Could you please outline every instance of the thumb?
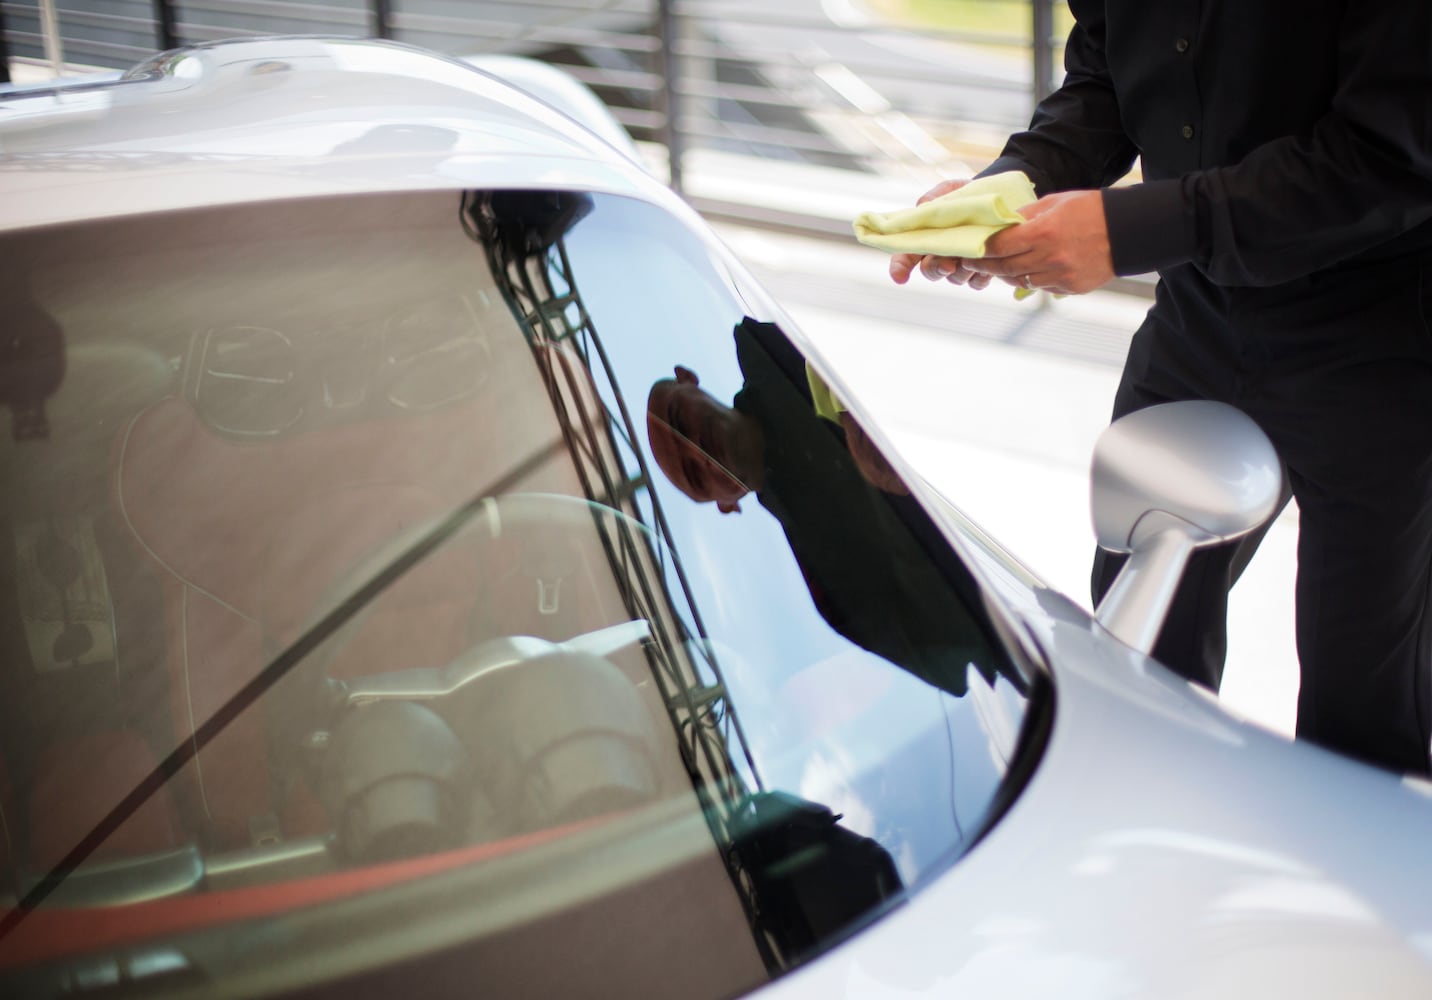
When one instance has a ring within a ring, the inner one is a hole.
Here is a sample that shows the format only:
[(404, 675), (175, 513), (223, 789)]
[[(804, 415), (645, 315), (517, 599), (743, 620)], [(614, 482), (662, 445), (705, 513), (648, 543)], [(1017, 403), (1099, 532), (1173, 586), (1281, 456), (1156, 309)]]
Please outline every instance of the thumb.
[(1024, 217), (1025, 221), (1030, 221), (1036, 219), (1059, 206), (1059, 201), (1053, 196), (1046, 196), (1019, 209), (1017, 213)]

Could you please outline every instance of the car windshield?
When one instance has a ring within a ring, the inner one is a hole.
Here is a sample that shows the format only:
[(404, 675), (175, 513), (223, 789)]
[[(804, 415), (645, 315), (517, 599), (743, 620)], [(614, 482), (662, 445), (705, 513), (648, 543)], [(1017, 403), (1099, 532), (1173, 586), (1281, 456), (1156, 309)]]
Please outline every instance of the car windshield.
[(968, 852), (1018, 790), (1047, 718), (1047, 681), (1004, 642), (976, 581), (837, 397), (704, 239), (663, 209), (636, 200), (578, 192), (475, 191), (327, 198), (127, 218), (3, 235), (0, 397), (8, 410), (0, 588), (5, 664), (0, 684), (0, 980), (37, 991), (91, 985), (203, 986), (249, 995), (385, 974), (449, 974), (491, 993), (549, 995), (578, 980), (624, 995), (732, 996), (779, 975), (877, 918)]

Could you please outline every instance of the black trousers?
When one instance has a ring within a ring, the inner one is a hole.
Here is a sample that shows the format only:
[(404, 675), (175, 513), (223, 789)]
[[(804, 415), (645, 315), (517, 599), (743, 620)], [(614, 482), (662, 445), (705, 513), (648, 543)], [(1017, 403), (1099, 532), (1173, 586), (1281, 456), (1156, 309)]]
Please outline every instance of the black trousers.
[[(1432, 485), (1432, 253), (1371, 265), (1341, 268), (1273, 288), (1219, 288), (1189, 265), (1163, 274), (1155, 304), (1133, 339), (1114, 406), (1114, 418), (1146, 406), (1181, 399), (1215, 399), (1240, 407), (1268, 433), (1285, 467), (1285, 490), (1297, 499), (1300, 515), (1296, 593), (1296, 637), (1301, 676), (1296, 735), (1397, 772), (1432, 773)], [(1217, 691), (1226, 653), (1227, 594), (1263, 536), (1194, 554), (1154, 651), (1155, 657), (1185, 677)], [(1092, 585), (1096, 606), (1122, 565), (1122, 558), (1100, 551), (1095, 558)]]

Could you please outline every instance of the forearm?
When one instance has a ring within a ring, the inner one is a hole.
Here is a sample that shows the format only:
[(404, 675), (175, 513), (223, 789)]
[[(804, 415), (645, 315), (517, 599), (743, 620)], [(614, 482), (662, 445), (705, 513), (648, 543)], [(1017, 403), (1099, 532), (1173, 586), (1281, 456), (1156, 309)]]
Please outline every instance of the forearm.
[(1028, 129), (1012, 136), (997, 159), (980, 175), (1019, 169), (1027, 173), (1040, 196), (1059, 191), (1106, 186), (1128, 173), (1138, 151), (1125, 133), (1105, 53), (1104, 6), (1102, 0), (1073, 0), (1070, 5), (1076, 19), (1065, 48), (1065, 78), (1061, 87), (1037, 106)]
[(1066, 84), (1038, 106), (1028, 130), (1011, 136), (998, 158), (980, 173), (984, 175), (1020, 169), (1029, 176), (1040, 196), (1061, 191), (1105, 187), (1126, 174), (1138, 153), (1118, 123), (1117, 103), (1112, 92), (1094, 80)]

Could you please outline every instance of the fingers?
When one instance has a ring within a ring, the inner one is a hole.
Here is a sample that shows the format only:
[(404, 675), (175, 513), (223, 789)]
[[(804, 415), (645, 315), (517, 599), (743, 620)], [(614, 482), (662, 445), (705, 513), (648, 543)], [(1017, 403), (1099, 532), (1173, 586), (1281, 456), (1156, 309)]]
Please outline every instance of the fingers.
[(968, 180), (944, 180), (937, 184), (918, 199), (916, 204), (919, 205), (959, 189), (966, 185)]
[[(976, 274), (969, 262), (962, 258), (927, 256), (923, 261), (921, 267), (922, 274), (929, 280), (935, 281), (942, 280), (957, 285), (967, 285)], [(980, 288), (984, 284), (978, 284), (973, 287)]]
[[(925, 257), (919, 254), (904, 253), (892, 255), (889, 264), (889, 275), (896, 284), (905, 285), (917, 267), (921, 269), (923, 275), (930, 280), (956, 280), (954, 276), (960, 269), (961, 262), (954, 258)], [(922, 204), (963, 187), (968, 180), (942, 180), (919, 198), (916, 205)], [(965, 270), (956, 283), (963, 283), (969, 276), (969, 272)]]
[[(1080, 292), (1064, 285), (1050, 271), (1039, 274), (1024, 274), (997, 277), (999, 281), (1017, 290), (1042, 291), (1058, 296), (1066, 296), (1080, 294)], [(982, 275), (987, 281), (993, 280), (993, 276)]]
[[(906, 284), (917, 269), (929, 281), (941, 280), (979, 290), (986, 288), (996, 279), (1017, 288), (1046, 287), (1055, 290), (1052, 282), (1041, 286), (1039, 276), (1049, 270), (1049, 264), (1040, 250), (1036, 226), (1013, 226), (997, 233), (987, 241), (984, 256), (975, 260), (908, 253), (892, 255), (889, 267), (891, 278), (897, 284)], [(919, 198), (918, 205), (963, 188), (968, 180), (943, 180)], [(1032, 222), (1056, 206), (1050, 197), (1020, 209), (1027, 220)]]
[(972, 262), (971, 267), (984, 275), (994, 278), (998, 278), (1012, 284), (1023, 284), (1022, 279), (1028, 276), (1037, 279), (1048, 270), (1045, 264), (1032, 254), (1023, 254), (1016, 257), (993, 259), (982, 259)]
[(1039, 237), (1041, 229), (1028, 223), (1005, 228), (995, 233), (986, 240), (981, 262), (992, 262), (1018, 258), (1031, 254), (1040, 248)]
[(1106, 284), (1115, 277), (1101, 195), (1098, 191), (1074, 191), (1049, 195), (1021, 211), (1028, 221), (995, 234), (986, 242), (986, 255), (971, 266), (1017, 287), (1045, 290), (1062, 295), (1087, 293)]
[(929, 280), (934, 281), (944, 280), (957, 272), (963, 264), (958, 258), (953, 258), (929, 255), (924, 257), (920, 265), (920, 270), (923, 276)]
[(902, 285), (907, 283), (917, 268), (922, 276), (931, 281), (945, 281), (958, 285), (966, 285), (976, 290), (982, 290), (990, 284), (993, 275), (974, 270), (977, 265), (960, 258), (913, 254), (892, 254), (889, 265), (889, 273), (894, 282)]
[(947, 280), (957, 284), (964, 284), (974, 274), (961, 258), (906, 253), (891, 255), (889, 266), (889, 272), (893, 281), (898, 284), (906, 284), (913, 273), (918, 269), (921, 275), (931, 281)]
[(921, 265), (922, 255), (910, 253), (893, 254), (889, 263), (889, 273), (894, 282), (901, 285), (906, 284), (915, 268)]
[(983, 284), (974, 284), (973, 280), (977, 274), (972, 270), (966, 261), (961, 260), (957, 268), (944, 277), (947, 282), (958, 285), (971, 285), (977, 289), (983, 287)]
[(1045, 249), (1037, 241), (1031, 239), (1031, 231), (1027, 223), (1023, 226), (1014, 226), (996, 233), (986, 241), (984, 256), (970, 261), (971, 269), (986, 276), (1000, 279), (1009, 284), (1025, 287), (1022, 279), (1027, 276), (1037, 276), (1048, 269)]
[[(996, 279), (1015, 287), (1040, 287), (1039, 278), (1047, 269), (1029, 253), (1007, 258), (982, 258), (971, 260), (960, 258), (906, 253), (891, 255), (888, 272), (896, 284), (905, 285), (917, 270), (928, 281), (945, 281), (957, 285), (965, 285), (976, 290), (984, 290)], [(1025, 283), (1026, 278), (1031, 279), (1032, 285)]]

